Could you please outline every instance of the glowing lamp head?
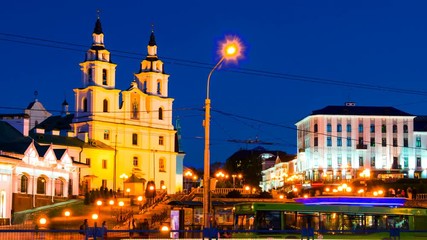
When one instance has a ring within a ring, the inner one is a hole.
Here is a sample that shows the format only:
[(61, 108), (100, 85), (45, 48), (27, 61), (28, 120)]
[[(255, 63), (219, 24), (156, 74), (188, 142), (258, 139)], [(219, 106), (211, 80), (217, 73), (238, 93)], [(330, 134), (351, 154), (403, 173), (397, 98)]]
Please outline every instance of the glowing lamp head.
[(240, 59), (244, 57), (243, 56), (244, 47), (240, 39), (236, 36), (226, 36), (225, 40), (222, 41), (219, 46), (218, 53), (225, 61), (231, 61), (236, 62)]
[(165, 225), (163, 225), (160, 230), (163, 232), (168, 232), (169, 231), (169, 227)]
[(99, 200), (96, 202), (97, 206), (101, 206), (102, 205), (102, 201), (100, 200)]
[(39, 223), (42, 225), (45, 225), (47, 223), (47, 219), (43, 217), (39, 219)]
[(67, 217), (69, 217), (71, 214), (71, 212), (67, 210), (67, 211), (64, 212), (64, 216)]
[(94, 213), (93, 215), (92, 213), (92, 218), (93, 220), (97, 220), (99, 216), (97, 215), (99, 214)]
[(143, 198), (142, 196), (138, 196), (137, 200), (140, 202), (144, 199)]
[(115, 201), (114, 203), (114, 200), (110, 200), (109, 203), (110, 205), (114, 205)]
[(120, 207), (123, 207), (124, 206), (124, 202), (122, 201), (121, 201), (118, 203)]

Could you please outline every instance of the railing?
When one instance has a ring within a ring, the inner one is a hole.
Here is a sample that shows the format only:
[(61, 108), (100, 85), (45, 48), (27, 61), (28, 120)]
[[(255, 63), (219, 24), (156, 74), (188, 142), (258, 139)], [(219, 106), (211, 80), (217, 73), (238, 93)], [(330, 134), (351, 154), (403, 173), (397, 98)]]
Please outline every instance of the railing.
[[(245, 194), (247, 192), (249, 195), (249, 192), (246, 191), (242, 188), (217, 188), (211, 191), (211, 193), (215, 195), (226, 195), (230, 192), (233, 191), (237, 191), (241, 193), (241, 194)], [(203, 194), (203, 188), (196, 188), (195, 191), (196, 194)]]
[(427, 200), (427, 194), (425, 193), (421, 193), (423, 194), (416, 194), (416, 195), (415, 199), (418, 200)]

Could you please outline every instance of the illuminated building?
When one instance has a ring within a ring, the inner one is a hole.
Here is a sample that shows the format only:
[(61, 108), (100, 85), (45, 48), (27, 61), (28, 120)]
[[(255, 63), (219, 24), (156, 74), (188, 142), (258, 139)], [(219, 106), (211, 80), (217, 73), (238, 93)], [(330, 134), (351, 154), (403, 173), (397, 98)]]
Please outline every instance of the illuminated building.
[(424, 133), (413, 127), (415, 116), (392, 107), (379, 107), (357, 106), (353, 103), (348, 103), (343, 106), (328, 106), (322, 109), (313, 111), (312, 114), (297, 122), (297, 146), (298, 150), (297, 171), (303, 174), (306, 179), (317, 181), (330, 181), (359, 178), (378, 178), (382, 179), (393, 178), (415, 178), (419, 177), (426, 178), (427, 157), (421, 142), (421, 136), (424, 136), (424, 145), (427, 140)]

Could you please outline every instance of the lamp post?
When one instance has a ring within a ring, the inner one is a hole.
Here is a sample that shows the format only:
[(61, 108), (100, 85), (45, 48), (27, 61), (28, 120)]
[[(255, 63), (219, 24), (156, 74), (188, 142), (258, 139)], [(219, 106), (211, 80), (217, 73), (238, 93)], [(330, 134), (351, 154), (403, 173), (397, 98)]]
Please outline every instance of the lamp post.
[(124, 187), (124, 183), (125, 181), (128, 177), (128, 175), (124, 173), (120, 175), (120, 177), (122, 180), (123, 184), (122, 188), (123, 196), (123, 198), (125, 193), (123, 192), (125, 191)]
[(204, 228), (210, 228), (210, 211), (211, 207), (210, 194), (210, 110), (211, 106), (210, 93), (210, 79), (212, 74), (221, 64), (225, 60), (236, 60), (242, 56), (242, 46), (239, 38), (227, 38), (221, 45), (219, 51), (221, 57), (220, 59), (210, 72), (207, 79), (207, 83), (205, 105), (205, 117), (204, 124), (205, 132), (204, 159), (204, 164), (203, 193), (203, 210)]

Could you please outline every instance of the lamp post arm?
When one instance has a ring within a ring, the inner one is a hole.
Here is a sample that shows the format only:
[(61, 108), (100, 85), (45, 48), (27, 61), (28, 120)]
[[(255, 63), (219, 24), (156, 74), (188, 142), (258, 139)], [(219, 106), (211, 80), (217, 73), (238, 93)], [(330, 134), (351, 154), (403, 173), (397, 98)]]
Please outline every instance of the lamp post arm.
[(210, 80), (211, 76), (213, 73), (219, 66), (224, 60), (226, 58), (222, 57), (210, 72), (208, 76), (207, 83), (207, 90), (206, 97), (207, 95), (206, 99), (210, 99)]

